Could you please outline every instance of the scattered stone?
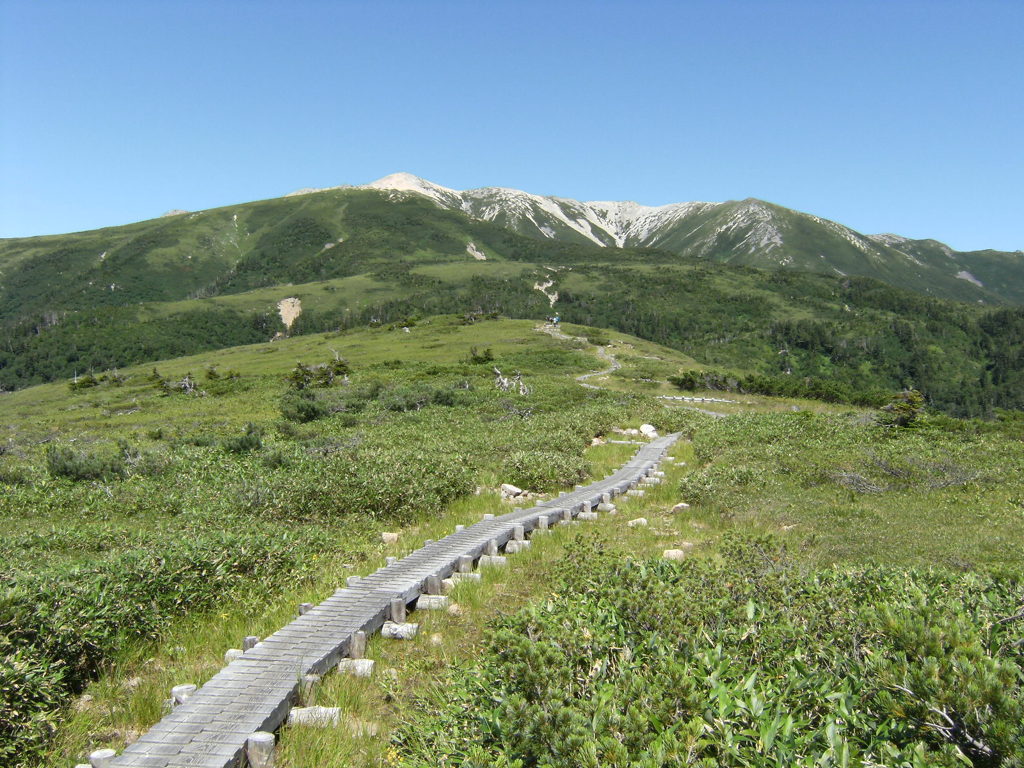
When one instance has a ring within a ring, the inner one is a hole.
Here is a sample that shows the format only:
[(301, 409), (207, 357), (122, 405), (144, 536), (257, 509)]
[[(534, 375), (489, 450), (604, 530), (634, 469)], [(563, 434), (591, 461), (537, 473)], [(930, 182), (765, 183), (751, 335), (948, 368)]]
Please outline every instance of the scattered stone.
[(77, 712), (82, 712), (92, 708), (94, 700), (93, 696), (88, 694), (84, 694), (74, 701), (73, 707)]
[(387, 545), (396, 544), (399, 538), (399, 533), (395, 532), (382, 532), (381, 535), (382, 542)]
[(450, 603), (446, 609), (446, 612), (450, 615), (455, 616), (459, 616), (463, 614), (463, 610), (462, 606), (456, 603)]
[(135, 676), (124, 680), (122, 684), (126, 689), (131, 690), (136, 690), (141, 684), (143, 680), (139, 677)]
[(439, 633), (432, 633), (429, 638), (430, 645), (438, 646), (443, 644), (443, 636)]
[(677, 514), (685, 511), (691, 508), (690, 504), (684, 502), (680, 502), (672, 507), (671, 512)]
[(591, 446), (599, 446), (605, 444), (605, 440), (601, 437), (594, 437), (591, 442)]
[(408, 622), (398, 623), (391, 621), (385, 621), (381, 629), (381, 636), (386, 639), (409, 640), (415, 638), (418, 631), (418, 624)]
[(310, 602), (306, 602), (300, 604), (298, 608), (298, 613), (300, 616), (305, 614), (309, 612), (314, 609), (314, 604)]
[(588, 512), (582, 512), (578, 514), (577, 519), (581, 521), (597, 521), (599, 518), (599, 514), (596, 512), (590, 511)]
[(628, 527), (645, 527), (649, 524), (646, 518), (641, 517), (631, 520), (627, 523)]
[(448, 606), (449, 600), (448, 596), (427, 594), (419, 597), (416, 604), (416, 610), (443, 610)]
[(380, 728), (378, 723), (357, 718), (349, 715), (343, 722), (350, 734), (357, 737), (374, 737), (378, 735)]
[(230, 649), (225, 652), (224, 659), (225, 666), (240, 658), (244, 655), (244, 651), (241, 649)]
[(686, 551), (681, 549), (668, 549), (663, 552), (663, 558), (672, 561), (681, 561), (685, 559), (687, 555)]
[(657, 430), (653, 425), (649, 424), (642, 424), (639, 429), (640, 434), (642, 434), (646, 437), (651, 438), (656, 438), (659, 436)]
[(337, 707), (311, 706), (309, 707), (293, 707), (288, 716), (287, 721), (290, 726), (329, 727), (335, 727), (339, 725), (341, 720), (341, 709)]
[(349, 675), (360, 678), (371, 678), (375, 663), (375, 660), (362, 658), (358, 659), (347, 658), (349, 659), (342, 659), (338, 662), (337, 669), (340, 673)]
[(502, 483), (499, 489), (503, 499), (512, 499), (520, 497), (524, 494), (524, 490), (508, 483)]
[(453, 578), (447, 578), (442, 580), (441, 581), (441, 590), (442, 594), (448, 594), (455, 588), (456, 584), (456, 580)]
[(596, 508), (598, 512), (604, 512), (612, 514), (617, 512), (617, 508), (614, 504), (602, 502)]

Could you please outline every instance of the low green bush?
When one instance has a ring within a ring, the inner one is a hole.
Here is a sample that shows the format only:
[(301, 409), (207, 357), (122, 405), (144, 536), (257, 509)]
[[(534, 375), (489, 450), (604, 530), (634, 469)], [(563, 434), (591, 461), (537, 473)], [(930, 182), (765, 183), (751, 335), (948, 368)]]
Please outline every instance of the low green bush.
[(508, 455), (502, 464), (501, 473), (502, 480), (527, 490), (540, 491), (560, 487), (571, 486), (584, 480), (589, 475), (589, 465), (583, 457), (560, 452), (533, 450), (515, 451)]
[(223, 446), (226, 451), (230, 453), (246, 453), (259, 450), (263, 447), (262, 436), (262, 429), (250, 422), (246, 426), (242, 435), (227, 438), (223, 442)]
[(548, 598), (496, 623), (480, 662), (451, 671), (449, 680), (423, 699), (416, 715), (395, 734), (408, 766), (436, 765), (437, 755), (446, 755), (444, 765), (654, 768), (658, 766), (865, 766), (1010, 768), (1024, 765), (1024, 652), (1019, 643), (1020, 581), (967, 574), (875, 568), (805, 572), (791, 566), (784, 550), (769, 539), (727, 538), (719, 560), (635, 561), (587, 537), (572, 546)]
[(51, 445), (46, 450), (45, 456), (48, 473), (55, 478), (65, 478), (74, 481), (97, 480), (106, 480), (124, 476), (126, 469), (121, 456), (96, 453), (79, 452), (67, 446)]

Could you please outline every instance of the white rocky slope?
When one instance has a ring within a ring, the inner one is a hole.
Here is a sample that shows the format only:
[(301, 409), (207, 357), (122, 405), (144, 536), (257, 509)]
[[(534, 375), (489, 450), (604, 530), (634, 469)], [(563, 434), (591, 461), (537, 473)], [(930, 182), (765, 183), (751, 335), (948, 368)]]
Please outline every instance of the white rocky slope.
[[(408, 173), (396, 173), (362, 186), (328, 188), (382, 190), (398, 200), (407, 195), (423, 196), (444, 209), (460, 211), (476, 219), (488, 221), (525, 235), (613, 247), (651, 247), (699, 258), (758, 267), (787, 267), (843, 275), (865, 275), (898, 285), (919, 285), (921, 291), (970, 300), (990, 300), (982, 284), (972, 262), (935, 241), (912, 241), (894, 234), (864, 235), (836, 222), (755, 199), (721, 202), (684, 202), (652, 207), (629, 201), (585, 201), (535, 194), (503, 187), (486, 187), (462, 191), (445, 187)], [(306, 189), (291, 194), (306, 194), (324, 190)]]

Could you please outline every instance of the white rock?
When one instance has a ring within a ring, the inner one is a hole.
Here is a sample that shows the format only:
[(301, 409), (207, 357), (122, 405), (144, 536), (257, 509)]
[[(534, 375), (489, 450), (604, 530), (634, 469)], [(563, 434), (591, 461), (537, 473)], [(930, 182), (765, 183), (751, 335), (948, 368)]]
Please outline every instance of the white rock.
[(583, 521), (595, 521), (599, 519), (599, 513), (591, 511), (585, 511), (587, 512), (582, 512), (577, 515), (577, 519)]
[(400, 535), (396, 532), (381, 532), (381, 538), (384, 544), (388, 544), (388, 545), (397, 543)]
[(663, 558), (672, 561), (681, 561), (685, 559), (687, 555), (686, 551), (681, 549), (668, 549), (663, 552)]
[(648, 525), (648, 522), (646, 518), (641, 517), (629, 521), (627, 524), (630, 527), (644, 527)]
[(521, 489), (509, 483), (503, 483), (500, 487), (500, 493), (503, 498), (514, 498), (520, 496), (525, 492)]
[(463, 614), (463, 610), (462, 606), (456, 603), (452, 603), (447, 607), (446, 612), (450, 615), (455, 616), (459, 616)]
[(374, 660), (362, 658), (364, 659), (343, 659), (338, 662), (337, 668), (340, 673), (349, 675), (360, 678), (367, 678), (371, 677), (375, 663)]
[(449, 599), (447, 596), (439, 595), (420, 595), (416, 603), (416, 610), (443, 610), (449, 605)]
[(639, 429), (639, 432), (645, 436), (650, 438), (654, 438), (658, 437), (658, 433), (656, 429), (653, 425), (649, 424), (642, 424)]
[(500, 567), (506, 566), (508, 561), (506, 557), (501, 555), (482, 555), (479, 559), (479, 567), (491, 566)]
[(690, 509), (690, 504), (684, 502), (680, 502), (672, 507), (672, 513), (680, 513)]

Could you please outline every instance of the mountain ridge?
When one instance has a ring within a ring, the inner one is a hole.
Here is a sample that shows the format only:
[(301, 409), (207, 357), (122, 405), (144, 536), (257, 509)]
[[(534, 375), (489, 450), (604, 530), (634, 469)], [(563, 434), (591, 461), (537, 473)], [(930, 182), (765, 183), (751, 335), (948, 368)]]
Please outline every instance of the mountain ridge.
[(402, 171), (367, 184), (297, 190), (292, 196), (344, 189), (381, 191), (391, 195), (414, 194), (427, 198), (443, 209), (459, 211), (475, 219), (491, 222), (531, 237), (624, 248), (659, 248), (685, 256), (769, 269), (790, 268), (843, 276), (860, 275), (945, 298), (986, 303), (1024, 303), (1024, 251), (958, 251), (935, 239), (915, 239), (892, 233), (864, 234), (835, 221), (756, 198), (720, 202), (692, 201), (650, 206), (631, 201), (583, 201), (552, 195), (540, 195), (508, 187), (489, 186), (459, 191)]

